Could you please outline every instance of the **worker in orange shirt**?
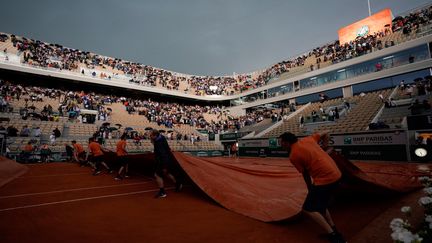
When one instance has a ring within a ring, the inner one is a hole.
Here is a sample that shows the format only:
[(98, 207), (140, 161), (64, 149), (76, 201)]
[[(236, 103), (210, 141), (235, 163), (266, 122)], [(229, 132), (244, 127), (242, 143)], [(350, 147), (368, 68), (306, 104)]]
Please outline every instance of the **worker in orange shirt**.
[(286, 132), (279, 137), (280, 144), (283, 148), (290, 152), (290, 160), (297, 170), (302, 174), (308, 188), (308, 194), (303, 205), (303, 212), (309, 216), (323, 228), (328, 232), (328, 239), (333, 243), (346, 242), (343, 237), (338, 231), (328, 210), (328, 204), (333, 192), (338, 186), (342, 175), (333, 159), (320, 147), (319, 142), (321, 141), (324, 148), (328, 147), (329, 136), (327, 132), (314, 134), (305, 138), (299, 139), (292, 133)]
[(82, 145), (78, 143), (74, 140), (72, 141), (72, 145), (74, 149), (73, 154), (74, 160), (80, 164), (82, 167), (85, 163), (86, 157), (86, 153)]
[(29, 141), (24, 147), (22, 151), (22, 154), (24, 162), (29, 162), (30, 157), (32, 154), (34, 150), (34, 147), (33, 147), (31, 142)]
[[(110, 173), (112, 173), (112, 171), (107, 165), (104, 161), (104, 152), (102, 151), (108, 152), (108, 150), (104, 149), (99, 143), (95, 142), (95, 141), (94, 137), (90, 137), (92, 138), (89, 138), (89, 143), (88, 147), (89, 151), (92, 155), (92, 160), (95, 164), (95, 169), (93, 175), (97, 175), (101, 173), (100, 165), (102, 164), (107, 170)], [(87, 156), (86, 161), (88, 158), (88, 153)]]
[(124, 169), (124, 177), (127, 178), (128, 176), (128, 159), (127, 157), (128, 153), (126, 149), (127, 142), (126, 141), (126, 134), (123, 134), (120, 139), (116, 146), (116, 151), (119, 163), (120, 163), (120, 168), (118, 172), (118, 174), (115, 178), (115, 180), (123, 180), (122, 173)]

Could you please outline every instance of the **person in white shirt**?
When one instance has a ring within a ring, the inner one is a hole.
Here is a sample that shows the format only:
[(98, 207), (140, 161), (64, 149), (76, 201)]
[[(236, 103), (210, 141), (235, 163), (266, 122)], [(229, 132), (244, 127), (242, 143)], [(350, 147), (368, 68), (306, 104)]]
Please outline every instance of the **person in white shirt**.
[(405, 92), (406, 92), (406, 96), (407, 94), (411, 99), (413, 92), (413, 85), (408, 85)]
[(380, 92), (379, 96), (380, 100), (384, 103), (385, 100), (384, 99), (383, 93), (382, 95)]
[(52, 134), (51, 132), (50, 139), (50, 145), (55, 145), (56, 139), (54, 132)]
[(300, 128), (304, 127), (304, 116), (301, 114), (299, 118)]
[(40, 127), (36, 127), (34, 131), (34, 136), (36, 137), (40, 137), (41, 135), (41, 131)]
[(190, 138), (192, 145), (193, 145), (195, 141), (195, 137), (192, 133), (190, 137)]
[(399, 86), (400, 90), (404, 90), (405, 88), (404, 80), (401, 80), (401, 81)]
[(333, 110), (330, 110), (328, 114), (329, 119), (327, 120), (334, 121), (334, 114)]

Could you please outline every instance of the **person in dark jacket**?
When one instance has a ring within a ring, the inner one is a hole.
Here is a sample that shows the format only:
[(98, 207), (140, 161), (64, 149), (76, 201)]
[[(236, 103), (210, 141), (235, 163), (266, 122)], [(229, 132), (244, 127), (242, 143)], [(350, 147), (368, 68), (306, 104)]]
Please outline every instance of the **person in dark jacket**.
[(166, 176), (172, 180), (175, 184), (176, 188), (175, 189), (176, 191), (180, 191), (182, 187), (182, 184), (179, 177), (179, 168), (176, 168), (176, 164), (175, 164), (173, 155), (166, 139), (162, 134), (160, 134), (158, 130), (152, 130), (150, 137), (151, 141), (154, 146), (154, 153), (156, 162), (155, 171), (155, 177), (160, 190), (156, 195), (156, 198), (162, 198), (166, 197), (166, 194), (164, 186), (164, 182), (163, 178)]
[(67, 143), (64, 144), (65, 147), (67, 159), (67, 161), (72, 161), (74, 150), (72, 146)]
[(54, 134), (56, 138), (59, 138), (61, 135), (61, 133), (59, 129), (58, 128), (57, 126), (53, 131)]
[(50, 157), (52, 152), (49, 148), (48, 144), (44, 144), (41, 149), (40, 151), (41, 161), (43, 163), (49, 162)]

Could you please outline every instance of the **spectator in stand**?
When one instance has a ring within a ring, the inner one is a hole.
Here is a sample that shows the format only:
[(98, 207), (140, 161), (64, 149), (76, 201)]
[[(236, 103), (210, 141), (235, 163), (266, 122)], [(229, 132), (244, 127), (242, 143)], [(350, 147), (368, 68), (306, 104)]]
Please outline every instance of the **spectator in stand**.
[(319, 94), (319, 99), (321, 103), (322, 103), (328, 100), (329, 98), (326, 94), (322, 93)]
[(133, 139), (135, 144), (137, 145), (141, 145), (141, 137), (138, 133), (134, 132), (136, 133), (133, 133)]
[(7, 130), (6, 128), (7, 134), (10, 137), (17, 137), (18, 133), (18, 129), (16, 128), (12, 125), (10, 126), (8, 126)]
[(393, 99), (394, 98), (388, 98), (386, 102), (385, 103), (385, 107), (389, 108), (394, 107), (398, 106), (397, 105)]
[(415, 59), (416, 58), (412, 55), (410, 55), (409, 58), (409, 63), (414, 63)]
[(52, 132), (49, 138), (50, 140), (50, 145), (53, 146), (55, 145), (56, 141), (56, 137), (54, 133), (55, 132)]
[(383, 67), (381, 63), (379, 62), (375, 64), (376, 71), (381, 71)]
[(385, 99), (382, 93), (381, 92), (378, 96), (381, 102), (384, 103), (385, 103)]
[(41, 135), (41, 131), (40, 127), (36, 127), (33, 132), (34, 137), (40, 137)]
[(334, 121), (334, 112), (331, 108), (328, 113), (328, 120), (330, 121)]
[(300, 128), (303, 128), (304, 126), (304, 121), (305, 123), (303, 114), (301, 114), (299, 118), (299, 122), (300, 126), (299, 124)]
[(314, 110), (313, 109), (311, 113), (312, 121), (312, 122), (316, 122), (316, 121), (318, 117), (318, 115), (316, 111)]
[(401, 91), (402, 89), (402, 92), (405, 88), (405, 82), (406, 81), (402, 80), (401, 79), (399, 87)]
[(61, 135), (61, 133), (59, 129), (58, 128), (57, 126), (53, 131), (54, 134), (56, 138), (59, 138)]
[(413, 90), (414, 92), (413, 87), (413, 85), (407, 85), (405, 90), (405, 94), (407, 95), (411, 98), (412, 98)]
[(24, 125), (20, 133), (20, 136), (23, 137), (29, 137), (30, 133), (31, 133), (30, 130), (27, 125)]

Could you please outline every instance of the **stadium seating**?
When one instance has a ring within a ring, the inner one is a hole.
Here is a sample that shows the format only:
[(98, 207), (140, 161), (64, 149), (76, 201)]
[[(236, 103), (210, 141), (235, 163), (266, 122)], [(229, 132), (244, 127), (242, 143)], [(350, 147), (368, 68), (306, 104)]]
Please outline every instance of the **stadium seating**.
[[(104, 79), (119, 78), (145, 85), (156, 86), (196, 95), (210, 95), (215, 94), (224, 95), (237, 94), (247, 90), (252, 89), (311, 71), (339, 62), (385, 48), (388, 44), (395, 45), (432, 33), (430, 20), (425, 18), (430, 16), (431, 8), (427, 6), (408, 15), (404, 19), (404, 25), (398, 31), (378, 33), (373, 36), (368, 36), (355, 41), (354, 45), (360, 45), (366, 42), (372, 46), (368, 51), (359, 53), (348, 45), (335, 41), (315, 49), (306, 54), (283, 61), (261, 71), (233, 76), (218, 77), (208, 76), (203, 77), (181, 74), (175, 74), (169, 71), (96, 54), (67, 48), (57, 44), (45, 43), (7, 34), (9, 38), (0, 43), (0, 50), (6, 50), (6, 54), (19, 55), (22, 62), (33, 65), (54, 68), (61, 68), (76, 72), (84, 71), (84, 75), (92, 75), (92, 71), (97, 74), (93, 75)], [(60, 56), (49, 56), (59, 52), (70, 54), (68, 60), (62, 60)], [(43, 53), (45, 50), (46, 56), (40, 57), (31, 53), (36, 50)], [(412, 31), (404, 34), (402, 28), (409, 25)], [(350, 57), (346, 57), (343, 51), (336, 52), (335, 49), (345, 50), (350, 53)], [(379, 42), (382, 47), (377, 47)], [(51, 59), (56, 60), (54, 63)]]

